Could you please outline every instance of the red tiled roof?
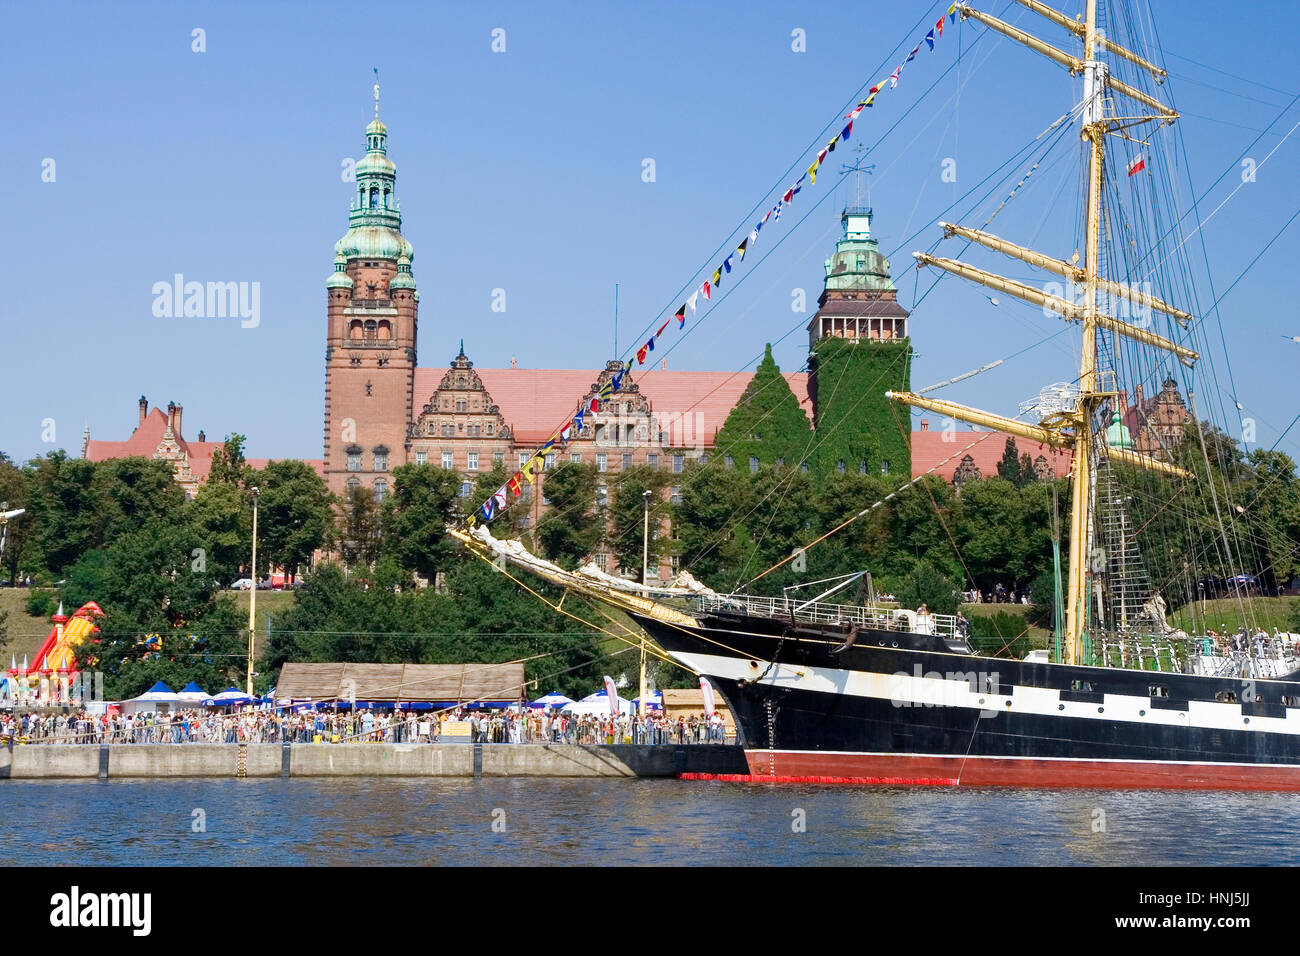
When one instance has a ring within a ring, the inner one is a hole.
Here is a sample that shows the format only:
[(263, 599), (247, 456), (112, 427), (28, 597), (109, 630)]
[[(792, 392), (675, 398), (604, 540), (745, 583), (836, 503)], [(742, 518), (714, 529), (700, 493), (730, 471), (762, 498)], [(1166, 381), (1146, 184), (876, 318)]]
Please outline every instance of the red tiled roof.
[[(146, 417), (144, 422), (137, 427), (127, 441), (114, 441), (90, 440), (87, 445), (85, 457), (93, 463), (110, 459), (138, 456), (152, 457), (161, 441), (168, 424), (167, 414), (155, 406)], [(177, 436), (180, 445), (184, 448), (189, 446)]]
[[(156, 407), (147, 414), (144, 422), (135, 429), (130, 438), (124, 441), (109, 441), (92, 439), (86, 444), (85, 459), (94, 462), (137, 456), (152, 458), (162, 440), (168, 424), (167, 414), (161, 409)], [(178, 443), (188, 456), (189, 467), (196, 478), (201, 482), (206, 480), (210, 472), (213, 453), (223, 448), (224, 442), (187, 442), (181, 435), (175, 435)], [(324, 477), (323, 459), (303, 459), (319, 476)], [(247, 459), (247, 464), (256, 469), (263, 469), (270, 461), (279, 459), (260, 459)]]
[[(997, 476), (997, 465), (1005, 450), (1006, 434), (994, 432), (955, 431), (946, 436), (943, 431), (912, 431), (912, 474), (916, 476), (935, 469), (935, 473), (950, 481), (965, 456), (970, 455), (983, 477)], [(1014, 438), (1018, 452), (1036, 460), (1040, 455), (1047, 457), (1057, 477), (1069, 475), (1072, 458), (1068, 450), (1055, 449), (1023, 438)]]
[[(600, 373), (595, 370), (509, 369), (476, 369), (490, 397), (513, 430), (515, 441), (521, 444), (540, 444), (549, 438), (596, 382)], [(648, 368), (632, 375), (654, 412), (661, 416), (687, 415), (700, 424), (702, 442), (709, 446), (753, 376), (753, 372), (674, 371)], [(417, 409), (428, 403), (447, 370), (443, 368), (420, 368), (415, 371), (415, 396)], [(807, 373), (787, 373), (783, 374), (810, 420), (812, 416)]]

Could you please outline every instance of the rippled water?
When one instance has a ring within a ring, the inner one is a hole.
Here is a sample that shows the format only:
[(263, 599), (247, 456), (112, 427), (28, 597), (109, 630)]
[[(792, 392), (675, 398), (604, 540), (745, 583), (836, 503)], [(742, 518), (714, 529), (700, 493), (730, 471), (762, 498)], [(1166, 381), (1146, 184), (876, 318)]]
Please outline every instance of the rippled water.
[[(1300, 795), (810, 787), (781, 787), (660, 780), (565, 780), (530, 778), (434, 780), (346, 778), (330, 780), (202, 780), (4, 781), (0, 787), (0, 865), (31, 864), (187, 865), (296, 864), (332, 865), (585, 864), (1139, 864), (1300, 864), (1300, 851), (1292, 837), (1300, 818)], [(206, 832), (193, 833), (194, 810), (203, 810)]]

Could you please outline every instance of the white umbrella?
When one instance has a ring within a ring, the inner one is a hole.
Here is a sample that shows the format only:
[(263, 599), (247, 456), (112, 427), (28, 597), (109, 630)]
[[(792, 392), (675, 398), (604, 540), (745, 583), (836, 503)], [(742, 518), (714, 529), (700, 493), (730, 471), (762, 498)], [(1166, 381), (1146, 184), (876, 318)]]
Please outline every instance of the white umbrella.
[[(589, 715), (596, 714), (607, 716), (610, 712), (609, 699), (604, 689), (579, 701), (565, 706), (561, 709), (563, 713), (574, 715)], [(617, 705), (620, 713), (631, 713), (632, 708), (630, 702), (616, 696)]]

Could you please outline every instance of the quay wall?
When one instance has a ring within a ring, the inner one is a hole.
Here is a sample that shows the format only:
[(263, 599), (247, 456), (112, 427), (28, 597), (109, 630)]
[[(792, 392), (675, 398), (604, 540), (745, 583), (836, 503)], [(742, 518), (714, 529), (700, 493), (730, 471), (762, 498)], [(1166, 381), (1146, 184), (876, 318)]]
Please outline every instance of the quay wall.
[(742, 749), (731, 745), (660, 746), (533, 744), (287, 744), (188, 744), (24, 745), (0, 748), (0, 779), (247, 777), (320, 777), (324, 776), (399, 777), (673, 777), (680, 773), (747, 773)]

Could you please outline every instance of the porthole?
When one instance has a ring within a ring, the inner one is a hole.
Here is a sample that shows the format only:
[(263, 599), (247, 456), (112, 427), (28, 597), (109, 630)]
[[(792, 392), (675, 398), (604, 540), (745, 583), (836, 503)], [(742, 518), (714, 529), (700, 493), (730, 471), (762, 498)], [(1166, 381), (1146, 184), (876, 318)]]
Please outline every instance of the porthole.
[(1065, 706), (1062, 702), (1062, 704), (1058, 704), (1058, 709), (1059, 711), (1063, 711), (1065, 710)]
[(1104, 707), (1099, 706), (1098, 709), (1098, 713), (1104, 713)]
[(1250, 719), (1251, 718), (1247, 717), (1243, 719), (1243, 723), (1248, 724), (1250, 723)]
[(980, 706), (985, 704), (985, 699), (980, 697), (979, 702)]
[(1012, 701), (1008, 700), (1005, 705), (1009, 710), (1012, 706)]
[(1147, 715), (1145, 710), (1140, 710), (1138, 715), (1143, 717)]
[(897, 641), (891, 643), (893, 648), (897, 648), (899, 646)]

